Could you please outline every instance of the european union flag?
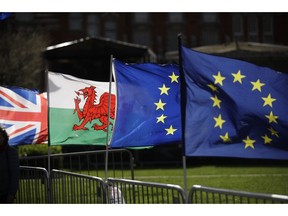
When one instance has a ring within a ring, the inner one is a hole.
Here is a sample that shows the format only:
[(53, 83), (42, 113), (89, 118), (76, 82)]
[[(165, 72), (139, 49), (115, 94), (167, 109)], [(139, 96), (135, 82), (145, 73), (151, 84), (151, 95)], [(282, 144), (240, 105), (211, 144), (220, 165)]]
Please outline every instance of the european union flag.
[(0, 21), (3, 20), (7, 19), (8, 17), (12, 15), (12, 13), (10, 12), (0, 12)]
[(181, 46), (182, 64), (185, 83), (183, 85), (186, 92), (185, 121), (185, 156), (212, 156), (229, 157), (252, 158), (275, 159), (288, 159), (288, 100), (287, 96), (288, 88), (288, 75), (264, 67), (260, 67), (247, 62), (221, 57), (214, 56), (194, 51)]
[(114, 73), (116, 85), (116, 91), (117, 105), (113, 133), (110, 144), (111, 147), (136, 147), (149, 146), (172, 143), (181, 142), (181, 136), (182, 132), (181, 127), (180, 100), (180, 87), (179, 70), (177, 66), (172, 64), (160, 65), (151, 63), (135, 64), (126, 64), (117, 60), (113, 60), (114, 69)]

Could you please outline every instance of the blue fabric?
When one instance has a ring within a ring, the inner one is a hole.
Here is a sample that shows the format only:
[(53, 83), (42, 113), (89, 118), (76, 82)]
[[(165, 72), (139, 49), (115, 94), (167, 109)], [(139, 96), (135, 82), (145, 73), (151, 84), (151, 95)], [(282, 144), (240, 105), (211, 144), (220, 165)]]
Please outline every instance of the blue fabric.
[(257, 66), (248, 62), (210, 55), (191, 50), (182, 46), (181, 49), (183, 74), (185, 82), (183, 86), (185, 94), (182, 98), (186, 100), (185, 111), (185, 156), (209, 156), (228, 157), (251, 158), (276, 159), (288, 159), (288, 100), (287, 96), (288, 88), (288, 75), (273, 70), (268, 68)]
[(7, 19), (10, 15), (11, 16), (12, 13), (10, 12), (1, 12), (0, 15), (0, 21), (3, 20)]
[[(128, 147), (139, 147), (181, 142), (181, 133), (180, 94), (180, 87), (179, 70), (177, 66), (172, 64), (162, 65), (149, 63), (137, 64), (126, 64), (117, 60), (113, 60), (116, 86), (116, 93), (117, 103), (116, 116), (112, 138), (110, 144), (111, 148)], [(155, 104), (160, 102), (165, 103), (163, 109)], [(172, 81), (173, 72), (175, 79)], [(172, 129), (169, 134), (168, 128)], [(162, 116), (164, 118), (158, 118)]]

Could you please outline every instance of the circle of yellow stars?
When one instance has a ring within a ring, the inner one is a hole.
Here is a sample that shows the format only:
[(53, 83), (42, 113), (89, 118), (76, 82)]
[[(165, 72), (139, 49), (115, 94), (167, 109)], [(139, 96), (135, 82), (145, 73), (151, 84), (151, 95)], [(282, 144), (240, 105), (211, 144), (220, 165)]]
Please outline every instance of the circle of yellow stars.
[[(161, 100), (161, 98), (158, 100), (159, 101), (154, 103), (156, 106), (156, 112), (157, 110), (164, 111), (165, 109), (165, 105), (168, 104)], [(169, 95), (169, 93), (170, 87), (164, 84), (160, 87), (157, 88), (160, 90), (160, 96), (163, 95)], [(166, 132), (166, 135), (174, 135), (174, 132), (178, 130), (172, 126), (174, 125), (171, 125), (167, 128), (165, 128)], [(171, 80), (171, 84), (172, 83), (174, 82), (179, 83), (178, 78), (180, 77), (173, 72), (172, 73), (172, 74), (168, 76)], [(157, 120), (156, 123), (161, 123), (165, 124), (165, 119), (168, 117), (163, 114), (159, 115), (161, 116), (156, 117)]]
[[(212, 75), (214, 80), (213, 83), (207, 85), (213, 93), (213, 96), (209, 98), (212, 100), (212, 106), (220, 110), (221, 110), (221, 106), (222, 100), (217, 95), (219, 92), (218, 87), (223, 87), (225, 82), (227, 81), (226, 77), (222, 75), (219, 70), (216, 75)], [(273, 136), (279, 138), (279, 132), (273, 128), (273, 124), (278, 124), (279, 116), (275, 115), (272, 110), (264, 116), (266, 118), (271, 127), (267, 129), (270, 133), (263, 134), (262, 139), (264, 144), (271, 144), (273, 140)], [(242, 85), (246, 77), (242, 71), (238, 70), (237, 72), (230, 74), (233, 78), (233, 83), (237, 84)], [(251, 87), (251, 92), (257, 91), (262, 93), (262, 88), (264, 88), (266, 84), (259, 79), (254, 81), (250, 81)], [(260, 97), (263, 101), (263, 107), (268, 107), (273, 108), (273, 104), (278, 100), (273, 97), (271, 93), (266, 96)], [(246, 136), (246, 138), (242, 140), (245, 149), (250, 148), (255, 149), (255, 146), (256, 140), (249, 136)], [(223, 125), (225, 125), (226, 121), (220, 113), (218, 116), (214, 116), (213, 118), (215, 122), (214, 128), (218, 128), (223, 129)], [(225, 143), (232, 142), (228, 132), (224, 132), (224, 134), (220, 135), (220, 139)]]

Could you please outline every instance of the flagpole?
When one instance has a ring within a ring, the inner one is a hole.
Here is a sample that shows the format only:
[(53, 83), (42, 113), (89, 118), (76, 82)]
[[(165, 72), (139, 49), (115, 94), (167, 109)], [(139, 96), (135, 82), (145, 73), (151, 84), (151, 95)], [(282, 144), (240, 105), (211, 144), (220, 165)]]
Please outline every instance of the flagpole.
[(109, 90), (108, 107), (108, 117), (107, 115), (108, 121), (106, 122), (108, 122), (106, 138), (106, 148), (105, 165), (105, 181), (107, 181), (108, 177), (108, 163), (109, 141), (109, 135), (110, 119), (110, 113), (111, 101), (112, 85), (112, 75), (113, 65), (112, 63), (113, 59), (113, 55), (110, 55), (110, 68), (109, 85)]
[(50, 144), (51, 146), (50, 140), (49, 125), (49, 101), (50, 103), (49, 98), (49, 82), (48, 71), (46, 68), (45, 72), (46, 76), (45, 75), (46, 79), (46, 83), (47, 95), (47, 124), (48, 140), (48, 173), (50, 176), (50, 168), (51, 170), (50, 163)]
[(181, 52), (182, 40), (182, 36), (180, 32), (178, 35), (178, 48), (179, 64), (180, 80), (181, 104), (181, 111), (182, 131), (182, 155), (183, 173), (183, 177), (184, 189), (186, 201), (187, 202), (188, 193), (187, 182), (187, 169), (186, 165), (185, 146), (185, 119), (186, 113), (185, 115), (186, 99), (186, 93), (185, 84), (184, 86), (185, 81), (183, 69), (182, 64), (182, 56)]
[[(51, 148), (50, 135), (50, 131), (49, 122), (50, 124), (49, 117), (49, 102), (50, 104), (49, 95), (49, 79), (48, 74), (49, 72), (47, 68), (46, 67), (46, 72), (45, 70), (46, 76), (46, 81), (47, 97), (47, 124), (48, 140), (48, 171), (48, 176), (50, 180), (51, 161)], [(50, 185), (50, 181), (48, 181), (48, 200), (49, 204), (51, 200), (50, 193), (51, 188)]]

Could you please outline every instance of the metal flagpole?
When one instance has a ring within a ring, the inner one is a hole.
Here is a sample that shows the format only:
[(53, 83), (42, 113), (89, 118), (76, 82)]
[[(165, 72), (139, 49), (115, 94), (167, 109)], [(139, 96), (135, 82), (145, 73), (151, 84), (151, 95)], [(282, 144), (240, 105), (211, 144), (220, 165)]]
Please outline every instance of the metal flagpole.
[(107, 119), (108, 117), (108, 122), (106, 138), (106, 146), (105, 163), (105, 181), (107, 181), (108, 177), (108, 159), (109, 153), (108, 155), (109, 149), (109, 138), (110, 116), (111, 97), (112, 91), (112, 78), (113, 62), (113, 55), (111, 55), (110, 58), (110, 69), (109, 86), (109, 90), (108, 107), (108, 114)]
[(49, 101), (50, 103), (49, 98), (49, 80), (48, 73), (49, 73), (47, 69), (46, 70), (46, 81), (47, 97), (47, 123), (48, 139), (48, 173), (50, 176), (50, 168), (51, 170), (50, 163), (50, 152), (51, 154), (50, 147), (50, 140), (49, 125)]
[(187, 181), (187, 175), (186, 160), (186, 156), (184, 155), (182, 156), (183, 170), (183, 175), (184, 189), (185, 197), (187, 203), (188, 194)]
[[(50, 180), (51, 162), (51, 151), (50, 134), (50, 130), (49, 123), (50, 125), (49, 116), (49, 102), (50, 104), (49, 97), (49, 74), (48, 76), (49, 71), (46, 69), (46, 81), (47, 97), (47, 124), (48, 140), (48, 177)], [(48, 200), (49, 204), (51, 200), (50, 193), (51, 188), (50, 185), (50, 181), (48, 181)]]
[(183, 172), (183, 177), (184, 189), (186, 201), (187, 202), (188, 193), (187, 189), (187, 170), (186, 165), (185, 146), (185, 119), (186, 113), (185, 115), (186, 99), (186, 93), (185, 84), (184, 86), (185, 81), (182, 64), (182, 60), (181, 47), (182, 45), (181, 34), (178, 34), (178, 48), (179, 64), (180, 82), (181, 102), (181, 106), (182, 132), (182, 152)]

